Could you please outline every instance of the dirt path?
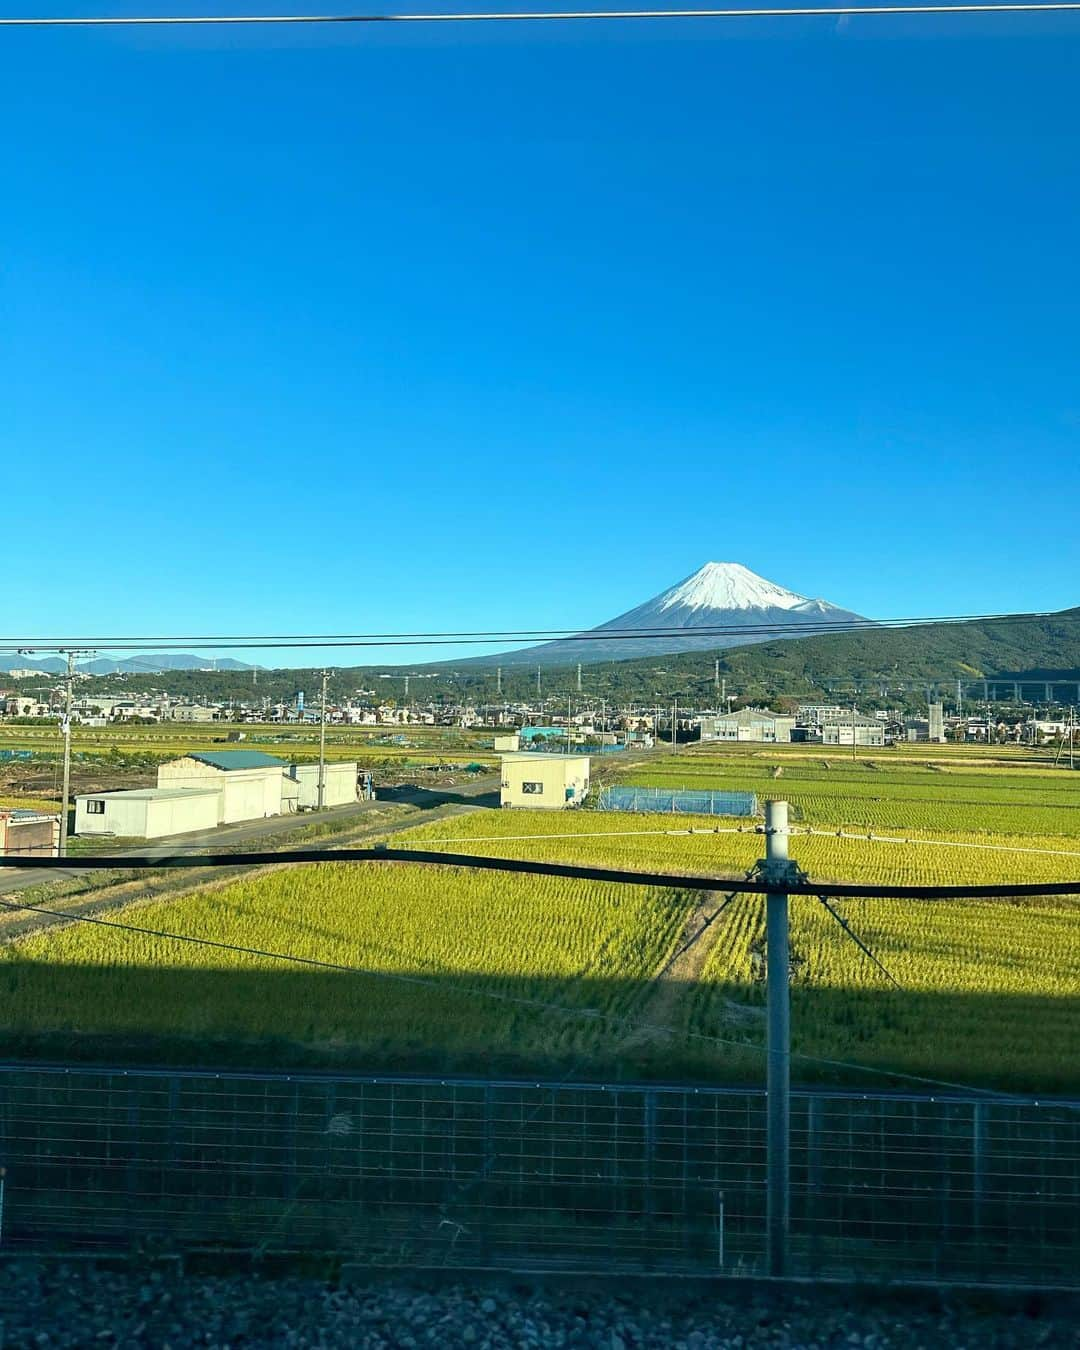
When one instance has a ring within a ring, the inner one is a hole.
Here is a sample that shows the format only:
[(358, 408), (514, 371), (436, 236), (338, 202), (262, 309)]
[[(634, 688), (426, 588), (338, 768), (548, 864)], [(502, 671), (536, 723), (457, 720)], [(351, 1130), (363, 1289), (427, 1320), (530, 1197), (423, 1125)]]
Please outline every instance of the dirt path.
[(725, 915), (710, 921), (724, 901), (724, 895), (718, 892), (704, 892), (687, 916), (673, 950), (678, 954), (654, 981), (650, 994), (634, 1015), (633, 1021), (651, 1025), (637, 1027), (629, 1032), (621, 1048), (624, 1052), (669, 1039), (671, 1034), (659, 1028), (678, 1026), (679, 1004), (700, 979), (714, 944), (723, 935)]

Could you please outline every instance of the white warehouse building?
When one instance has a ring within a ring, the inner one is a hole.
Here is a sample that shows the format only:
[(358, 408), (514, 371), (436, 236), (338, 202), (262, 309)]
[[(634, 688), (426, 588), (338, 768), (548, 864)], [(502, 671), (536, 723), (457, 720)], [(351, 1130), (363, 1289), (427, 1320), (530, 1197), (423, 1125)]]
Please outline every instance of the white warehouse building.
[(136, 789), (75, 796), (75, 834), (80, 835), (111, 835), (119, 838), (152, 839), (215, 829), (219, 822), (221, 791), (216, 785), (199, 789)]
[[(150, 839), (215, 829), (220, 825), (250, 821), (319, 807), (319, 764), (290, 764), (259, 751), (195, 752), (159, 766), (157, 788), (86, 794), (76, 798), (75, 833)], [(361, 790), (357, 761), (324, 765), (324, 807), (342, 806), (371, 796), (370, 775), (365, 774)]]
[(284, 781), (289, 766), (279, 758), (258, 751), (232, 750), (213, 752), (195, 752), (161, 765), (158, 771), (158, 788), (218, 788), (220, 793), (219, 824), (226, 824), (280, 815), (283, 809)]
[(853, 740), (856, 746), (869, 747), (882, 747), (885, 743), (885, 724), (879, 719), (858, 714), (847, 713), (840, 717), (824, 719), (820, 724), (821, 740), (822, 744), (828, 746), (852, 746)]

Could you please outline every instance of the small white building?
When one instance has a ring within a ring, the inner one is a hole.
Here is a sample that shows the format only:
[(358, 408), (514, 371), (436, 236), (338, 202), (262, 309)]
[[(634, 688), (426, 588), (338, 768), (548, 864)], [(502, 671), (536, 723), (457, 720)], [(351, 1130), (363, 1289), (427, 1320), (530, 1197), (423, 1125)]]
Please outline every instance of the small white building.
[(137, 789), (75, 796), (75, 834), (80, 835), (109, 835), (121, 838), (154, 839), (214, 829), (219, 825), (222, 791), (217, 785), (193, 789), (165, 788)]
[(579, 806), (588, 794), (590, 777), (589, 756), (530, 752), (502, 754), (501, 806), (540, 809), (566, 809)]
[(520, 748), (520, 736), (516, 731), (512, 733), (499, 734), (494, 737), (494, 748), (496, 752), (505, 753), (512, 753), (517, 752)]
[(282, 759), (257, 751), (243, 749), (211, 752), (195, 752), (161, 765), (158, 771), (158, 788), (201, 788), (214, 787), (220, 789), (220, 813), (218, 823), (225, 824), (275, 816), (283, 813), (283, 796), (288, 765)]

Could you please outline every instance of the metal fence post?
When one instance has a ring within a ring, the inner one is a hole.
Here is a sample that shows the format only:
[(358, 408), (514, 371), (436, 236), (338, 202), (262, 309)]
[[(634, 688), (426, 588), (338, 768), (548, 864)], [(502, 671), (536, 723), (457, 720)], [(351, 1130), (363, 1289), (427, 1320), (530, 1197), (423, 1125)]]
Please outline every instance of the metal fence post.
[(778, 889), (768, 891), (766, 900), (767, 1048), (767, 1266), (769, 1275), (780, 1278), (787, 1274), (790, 1218), (790, 975), (788, 894), (785, 886), (792, 874), (788, 853), (788, 804), (779, 800), (765, 803), (766, 858), (759, 871), (767, 883), (777, 883)]
[(983, 1247), (984, 1208), (986, 1184), (986, 1152), (988, 1131), (987, 1120), (987, 1108), (985, 1102), (976, 1102), (972, 1109), (972, 1223), (975, 1251), (980, 1275), (986, 1266)]

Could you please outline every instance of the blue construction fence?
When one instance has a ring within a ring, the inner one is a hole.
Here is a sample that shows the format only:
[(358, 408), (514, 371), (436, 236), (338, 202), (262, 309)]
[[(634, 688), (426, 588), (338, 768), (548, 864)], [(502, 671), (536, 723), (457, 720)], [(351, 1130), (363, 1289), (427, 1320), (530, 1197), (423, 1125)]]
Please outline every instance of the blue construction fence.
[(611, 786), (601, 789), (597, 805), (600, 810), (646, 813), (680, 813), (754, 817), (760, 814), (757, 795), (749, 792), (715, 790), (669, 789), (654, 787)]

